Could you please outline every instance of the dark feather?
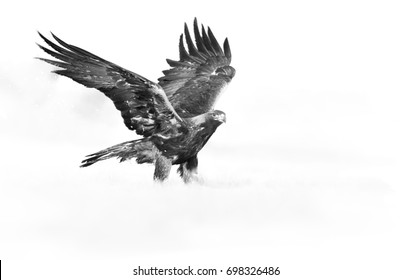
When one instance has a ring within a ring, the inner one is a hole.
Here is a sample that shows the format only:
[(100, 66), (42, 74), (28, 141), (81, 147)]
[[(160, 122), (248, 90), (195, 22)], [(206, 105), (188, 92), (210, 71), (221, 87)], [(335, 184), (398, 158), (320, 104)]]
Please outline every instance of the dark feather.
[(181, 34), (179, 41), (179, 47), (180, 61), (189, 61), (193, 62), (190, 57), (190, 56), (187, 52), (184, 46), (183, 38), (183, 34)]
[(198, 27), (197, 19), (194, 20), (194, 33), (196, 44), (192, 40), (187, 24), (184, 24), (184, 34), (188, 49), (184, 48), (183, 35), (180, 36), (179, 45), (180, 60), (178, 61), (168, 59), (167, 62), (173, 68), (163, 71), (164, 76), (159, 79), (159, 83), (165, 91), (177, 113), (183, 117), (190, 117), (208, 112), (212, 110), (219, 94), (224, 87), (230, 82), (234, 75), (235, 71), (230, 65), (231, 59), (231, 53), (227, 38), (224, 42), (224, 53), (210, 28), (207, 33), (203, 25), (201, 35)]
[(220, 46), (217, 40), (209, 27), (208, 28), (208, 35), (209, 37), (214, 50), (216, 51), (216, 55), (224, 55)]
[(175, 67), (191, 67), (192, 65), (190, 63), (182, 61), (177, 61), (169, 59), (166, 59), (167, 62), (170, 66)]
[(39, 33), (41, 37), (53, 50), (47, 48), (39, 45), (42, 50), (61, 61), (57, 61), (41, 58), (40, 59), (55, 66), (62, 68), (53, 72), (67, 77), (88, 87), (95, 88), (101, 91), (112, 100), (117, 109), (120, 111), (126, 125), (130, 129), (143, 136), (149, 136), (153, 134), (157, 126), (166, 121), (172, 122), (173, 119), (182, 121), (170, 103), (162, 88), (158, 85), (139, 75), (101, 58), (89, 52), (75, 46), (66, 43), (53, 34), (54, 39), (62, 46), (55, 44)]
[(203, 41), (206, 47), (209, 51), (210, 52), (214, 55), (218, 55), (217, 54), (213, 48), (210, 40), (207, 34), (203, 25), (202, 26), (202, 35)]
[(204, 44), (203, 38), (201, 37), (197, 22), (197, 20), (195, 17), (194, 24), (194, 29), (196, 44), (199, 51), (203, 53), (207, 56), (209, 56), (211, 55)]
[(63, 46), (75, 53), (79, 54), (84, 57), (91, 58), (92, 58), (98, 61), (105, 62), (111, 64), (113, 64), (89, 52), (85, 50), (80, 48), (66, 43), (60, 39), (55, 35), (52, 33), (51, 33), (54, 39)]
[[(188, 30), (187, 24), (185, 24), (184, 28), (184, 32), (186, 40), (187, 46), (188, 46), (189, 54), (198, 58), (203, 58), (202, 55), (200, 55), (193, 42), (191, 38), (190, 34)], [(205, 61), (200, 61), (203, 62)]]
[(228, 59), (230, 63), (231, 61), (231, 52), (228, 39), (226, 38), (224, 42), (224, 54)]

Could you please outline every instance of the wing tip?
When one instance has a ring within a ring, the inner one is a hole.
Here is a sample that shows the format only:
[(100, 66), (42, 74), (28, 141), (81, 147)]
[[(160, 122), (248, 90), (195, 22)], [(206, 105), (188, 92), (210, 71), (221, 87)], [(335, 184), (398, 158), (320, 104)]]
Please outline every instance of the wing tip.
[(223, 45), (224, 50), (224, 54), (229, 60), (231, 63), (231, 51), (229, 43), (228, 38), (225, 38)]
[(191, 37), (191, 35), (187, 24), (185, 22), (184, 32), (187, 45), (188, 49), (190, 55), (200, 59), (204, 59), (202, 55), (199, 52)]
[(212, 44), (214, 49), (216, 53), (216, 55), (224, 55), (224, 54), (218, 41), (212, 31), (210, 27), (208, 27), (208, 33), (211, 43)]
[(37, 30), (38, 35), (47, 43), (48, 39), (39, 31)]
[(51, 33), (52, 37), (58, 41), (57, 39), (58, 39), (56, 35), (51, 31), (50, 30), (50, 35)]

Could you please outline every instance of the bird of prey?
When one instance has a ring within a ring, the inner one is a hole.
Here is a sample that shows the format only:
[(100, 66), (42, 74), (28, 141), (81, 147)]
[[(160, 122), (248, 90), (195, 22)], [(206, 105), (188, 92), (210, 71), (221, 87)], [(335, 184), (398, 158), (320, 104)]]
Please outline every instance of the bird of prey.
[(235, 74), (235, 70), (231, 65), (231, 52), (228, 40), (224, 41), (222, 49), (210, 28), (206, 30), (202, 24), (200, 32), (196, 19), (194, 19), (194, 44), (186, 23), (184, 27), (185, 47), (182, 33), (179, 42), (179, 61), (166, 59), (171, 69), (163, 71), (164, 76), (160, 77), (156, 83), (78, 47), (68, 44), (51, 33), (56, 42), (52, 42), (40, 33), (41, 38), (46, 42), (49, 48), (37, 44), (44, 51), (58, 60), (37, 58), (60, 68), (53, 72), (67, 77), (87, 87), (99, 90), (114, 102), (115, 107), (119, 110), (127, 128), (136, 132), (142, 138), (125, 142), (89, 155), (82, 162), (81, 167), (86, 167), (99, 161), (115, 157), (123, 161), (133, 159), (138, 163), (151, 163), (155, 165), (154, 180), (162, 181), (168, 178), (172, 165), (179, 165), (178, 173), (186, 183), (197, 179), (198, 154), (219, 126), (226, 121), (225, 113), (214, 109), (215, 102), (222, 91), (230, 82)]

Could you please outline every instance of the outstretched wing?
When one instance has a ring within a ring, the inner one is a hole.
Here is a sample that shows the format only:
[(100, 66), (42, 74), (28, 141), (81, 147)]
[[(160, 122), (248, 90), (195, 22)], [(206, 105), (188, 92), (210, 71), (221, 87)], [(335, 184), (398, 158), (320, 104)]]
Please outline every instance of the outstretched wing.
[(180, 59), (178, 62), (167, 58), (168, 64), (173, 68), (163, 71), (164, 76), (159, 79), (159, 83), (163, 88), (175, 110), (183, 117), (191, 117), (205, 113), (212, 110), (217, 99), (222, 90), (231, 80), (235, 74), (235, 69), (230, 66), (231, 58), (231, 50), (227, 39), (225, 39), (223, 47), (224, 52), (209, 27), (207, 33), (203, 25), (200, 33), (197, 22), (195, 18), (194, 25), (195, 44), (193, 43), (186, 23), (184, 31), (188, 52), (184, 46), (183, 37), (183, 33), (180, 37), (179, 45)]
[(38, 58), (55, 66), (62, 68), (53, 72), (70, 78), (79, 83), (91, 88), (95, 88), (101, 91), (114, 102), (116, 108), (120, 111), (126, 125), (130, 130), (134, 130), (138, 134), (145, 136), (152, 135), (156, 127), (166, 121), (181, 120), (170, 103), (163, 89), (158, 85), (139, 75), (75, 46), (66, 43), (53, 34), (51, 34), (60, 45), (55, 44), (39, 33), (41, 37), (54, 51), (39, 45), (39, 47), (47, 53), (60, 61)]

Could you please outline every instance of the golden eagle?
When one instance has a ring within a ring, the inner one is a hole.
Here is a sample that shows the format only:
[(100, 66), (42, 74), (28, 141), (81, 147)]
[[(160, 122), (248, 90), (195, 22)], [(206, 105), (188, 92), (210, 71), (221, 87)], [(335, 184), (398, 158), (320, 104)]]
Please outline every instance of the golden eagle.
[(51, 33), (58, 44), (54, 43), (39, 33), (41, 37), (52, 49), (38, 45), (41, 49), (58, 60), (40, 59), (55, 66), (62, 68), (53, 72), (67, 77), (87, 87), (98, 89), (114, 102), (115, 107), (121, 112), (125, 125), (143, 138), (122, 143), (87, 156), (82, 162), (82, 168), (93, 164), (98, 161), (114, 157), (120, 158), (120, 162), (131, 159), (136, 159), (137, 163), (155, 163), (154, 179), (162, 181), (168, 178), (172, 164), (180, 164), (178, 171), (184, 182), (188, 182), (196, 178), (198, 162), (197, 155), (215, 131), (226, 119), (225, 112), (213, 109), (218, 96), (235, 75), (235, 69), (230, 66), (231, 58), (230, 46), (226, 38), (222, 49), (209, 27), (206, 31), (202, 24), (201, 33), (195, 18), (194, 23), (195, 44), (192, 39), (186, 23), (184, 27), (184, 32), (187, 48), (184, 45), (182, 33), (179, 42), (179, 61), (167, 59), (171, 69), (163, 71), (164, 76), (159, 78), (156, 83), (80, 48), (66, 43)]

